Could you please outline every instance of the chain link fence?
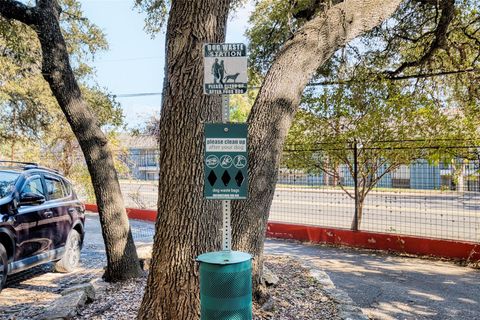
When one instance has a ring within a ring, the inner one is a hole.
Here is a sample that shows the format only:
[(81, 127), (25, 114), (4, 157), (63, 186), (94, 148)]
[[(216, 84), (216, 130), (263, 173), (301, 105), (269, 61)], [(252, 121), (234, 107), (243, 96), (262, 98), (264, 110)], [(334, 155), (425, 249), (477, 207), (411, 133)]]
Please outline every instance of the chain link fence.
[[(368, 231), (444, 239), (480, 242), (480, 147), (464, 145), (418, 146), (418, 142), (391, 142), (371, 143), (366, 147), (359, 143), (309, 146), (304, 145), (286, 146), (270, 212), (270, 221), (297, 224)], [(139, 153), (127, 156), (121, 160), (131, 169), (122, 175), (121, 186), (127, 207), (156, 210), (158, 187), (158, 153), (151, 151), (144, 154)]]

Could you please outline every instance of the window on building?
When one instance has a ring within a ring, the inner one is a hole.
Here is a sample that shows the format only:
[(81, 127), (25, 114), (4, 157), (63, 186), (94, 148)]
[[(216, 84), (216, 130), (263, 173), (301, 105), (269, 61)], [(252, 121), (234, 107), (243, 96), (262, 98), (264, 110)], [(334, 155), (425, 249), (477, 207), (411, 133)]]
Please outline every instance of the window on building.
[(146, 159), (146, 165), (149, 166), (156, 166), (158, 161), (157, 157), (157, 153), (153, 150), (148, 150), (145, 155)]

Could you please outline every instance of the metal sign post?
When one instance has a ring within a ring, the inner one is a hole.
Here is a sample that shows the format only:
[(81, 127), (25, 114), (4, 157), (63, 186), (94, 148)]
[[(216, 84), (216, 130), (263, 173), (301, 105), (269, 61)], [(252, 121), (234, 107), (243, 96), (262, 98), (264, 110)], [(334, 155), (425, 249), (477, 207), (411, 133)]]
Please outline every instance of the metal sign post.
[[(231, 251), (231, 200), (222, 200), (222, 250), (227, 251)], [(222, 121), (225, 125), (230, 119), (230, 110), (229, 105), (230, 99), (229, 95), (222, 95)]]

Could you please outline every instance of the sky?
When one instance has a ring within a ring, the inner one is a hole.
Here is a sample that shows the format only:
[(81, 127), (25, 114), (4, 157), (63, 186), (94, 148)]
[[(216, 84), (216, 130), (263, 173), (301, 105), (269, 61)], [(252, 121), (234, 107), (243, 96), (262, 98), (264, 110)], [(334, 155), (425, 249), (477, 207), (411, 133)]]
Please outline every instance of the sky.
[[(110, 92), (117, 95), (141, 93), (161, 92), (164, 75), (165, 38), (164, 33), (158, 35), (153, 39), (143, 29), (145, 15), (133, 7), (134, 0), (80, 0), (86, 17), (102, 29), (106, 35), (109, 46), (109, 51), (98, 53), (93, 64), (97, 72), (96, 82), (101, 86), (105, 88)], [(161, 95), (140, 97), (117, 97), (124, 111), (125, 121), (130, 129), (140, 126), (151, 116), (160, 112)], [(226, 42), (246, 42), (244, 35), (247, 25), (248, 18), (254, 6), (250, 3), (231, 15), (228, 22)]]

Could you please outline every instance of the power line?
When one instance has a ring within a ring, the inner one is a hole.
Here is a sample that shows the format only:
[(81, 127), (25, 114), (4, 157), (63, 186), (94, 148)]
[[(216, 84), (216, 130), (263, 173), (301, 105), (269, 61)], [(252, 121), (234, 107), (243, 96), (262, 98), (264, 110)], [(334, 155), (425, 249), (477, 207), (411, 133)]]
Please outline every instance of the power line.
[(119, 62), (132, 61), (151, 60), (157, 60), (164, 59), (164, 57), (160, 56), (150, 56), (148, 57), (137, 57), (127, 58), (109, 59), (100, 59), (96, 60), (96, 63), (113, 62)]
[[(405, 80), (415, 78), (429, 78), (433, 77), (449, 75), (463, 73), (476, 73), (480, 72), (480, 68), (466, 68), (468, 69), (458, 70), (445, 71), (430, 73), (426, 73), (411, 75), (402, 76), (398, 76), (390, 78), (386, 78), (386, 80), (396, 81), (401, 80)], [(314, 87), (334, 85), (343, 84), (347, 84), (353, 81), (353, 79), (346, 79), (348, 80), (326, 81), (316, 82), (310, 83), (305, 86), (309, 87)], [(125, 98), (147, 96), (152, 96), (161, 95), (161, 92), (152, 92), (150, 93), (143, 93), (121, 94), (115, 95), (116, 97), (121, 98)], [(249, 87), (249, 89), (260, 89), (260, 86), (252, 86), (254, 87)]]
[(160, 92), (151, 92), (149, 93), (139, 93), (125, 94), (121, 94), (113, 95), (117, 98), (127, 98), (134, 97), (151, 96), (155, 96), (163, 94)]

